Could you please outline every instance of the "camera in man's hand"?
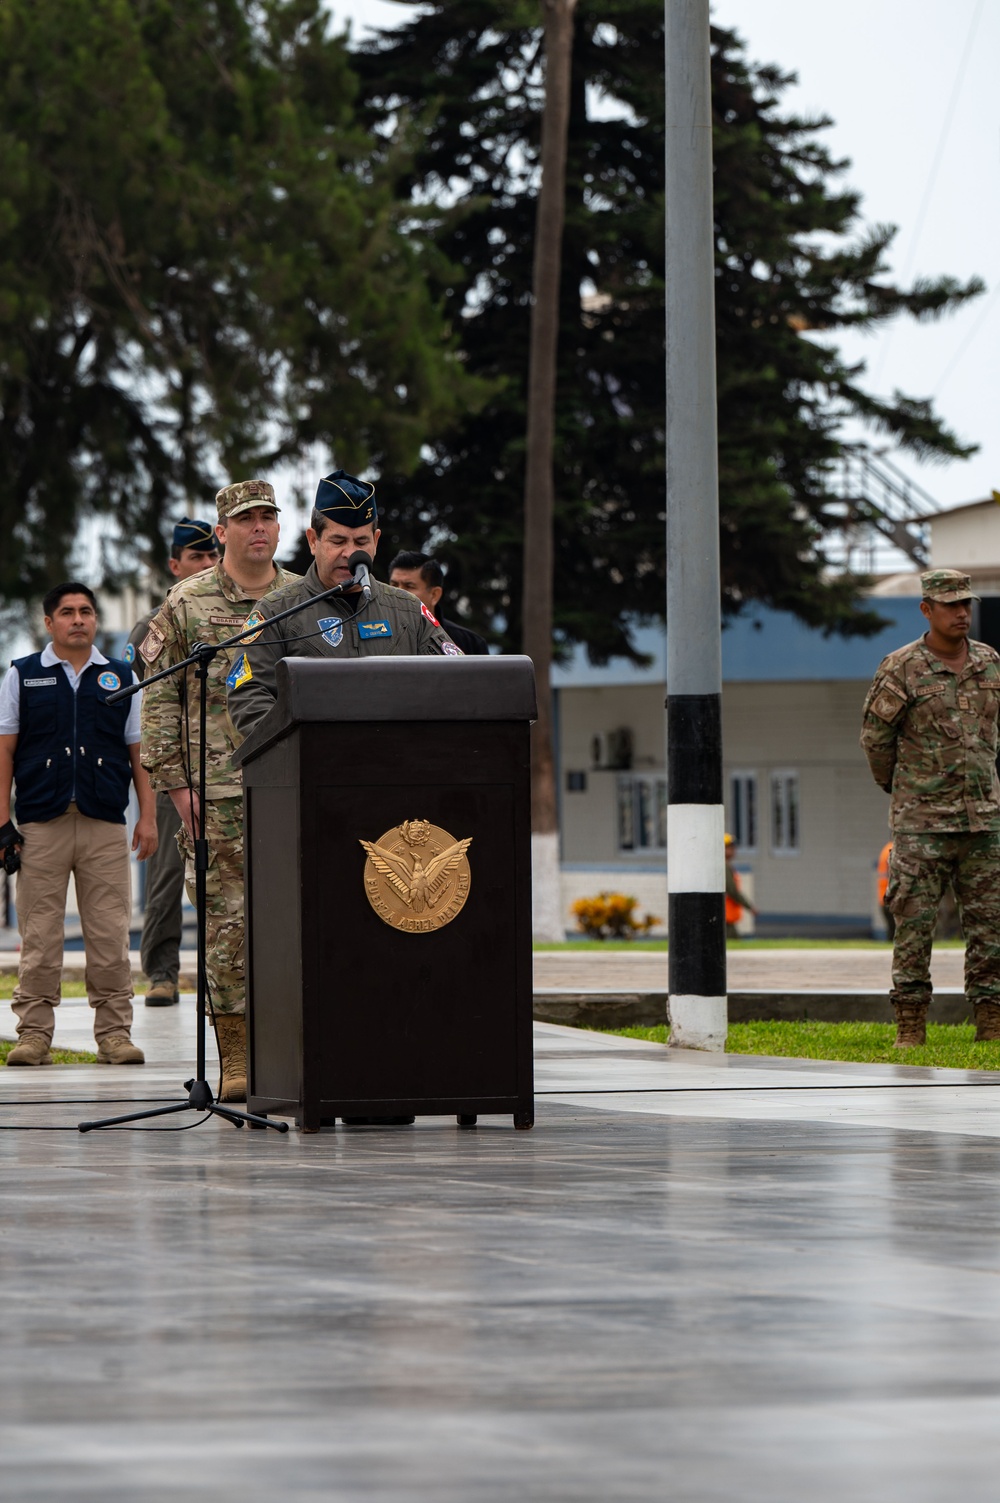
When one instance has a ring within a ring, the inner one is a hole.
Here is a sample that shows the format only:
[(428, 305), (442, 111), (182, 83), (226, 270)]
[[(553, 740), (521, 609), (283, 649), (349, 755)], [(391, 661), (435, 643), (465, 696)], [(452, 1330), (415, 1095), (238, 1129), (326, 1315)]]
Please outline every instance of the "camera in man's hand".
[(11, 820), (0, 829), (0, 847), (4, 849), (3, 868), (7, 875), (14, 875), (20, 868), (21, 862), (20, 853), (17, 847), (24, 843), (24, 837)]

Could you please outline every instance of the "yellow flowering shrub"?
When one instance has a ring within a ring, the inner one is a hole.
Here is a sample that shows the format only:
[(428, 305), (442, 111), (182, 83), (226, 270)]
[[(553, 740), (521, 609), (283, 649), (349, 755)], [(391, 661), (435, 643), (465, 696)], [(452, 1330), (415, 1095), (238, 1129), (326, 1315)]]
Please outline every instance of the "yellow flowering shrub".
[(626, 939), (645, 932), (662, 921), (659, 917), (648, 913), (643, 919), (637, 918), (635, 912), (638, 900), (634, 897), (619, 893), (602, 892), (595, 897), (578, 899), (571, 907), (579, 929), (590, 937), (598, 939)]

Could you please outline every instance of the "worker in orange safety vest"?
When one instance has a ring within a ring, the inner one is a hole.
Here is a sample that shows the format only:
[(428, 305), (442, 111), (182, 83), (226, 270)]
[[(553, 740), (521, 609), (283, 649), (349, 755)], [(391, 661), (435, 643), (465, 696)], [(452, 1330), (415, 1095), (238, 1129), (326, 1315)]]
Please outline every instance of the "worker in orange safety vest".
[(886, 904), (886, 896), (890, 875), (890, 861), (893, 842), (889, 841), (883, 848), (880, 854), (877, 865), (877, 884), (878, 900), (885, 919), (888, 941), (892, 942), (895, 934), (895, 920), (894, 916)]
[(727, 832), (724, 837), (725, 845), (725, 914), (727, 938), (737, 938), (737, 925), (743, 909), (757, 916), (757, 910), (749, 899), (743, 894), (739, 878), (732, 864), (737, 848), (735, 838)]

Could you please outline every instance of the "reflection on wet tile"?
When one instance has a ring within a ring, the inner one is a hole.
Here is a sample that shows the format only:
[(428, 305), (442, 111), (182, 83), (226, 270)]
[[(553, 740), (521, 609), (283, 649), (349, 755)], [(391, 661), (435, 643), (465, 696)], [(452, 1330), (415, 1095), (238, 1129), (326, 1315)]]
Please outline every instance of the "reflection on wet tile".
[[(343, 1129), (283, 1137), (220, 1126), (80, 1137), (65, 1097), (175, 1095), (190, 1064), (191, 1006), (141, 1021), (152, 1062), (142, 1070), (0, 1071), (0, 1125), (67, 1126), (67, 1133), (0, 1131), (0, 1264), (4, 1294), (0, 1375), (0, 1494), (18, 1500), (332, 1499), (336, 1503), (610, 1503), (842, 1502), (845, 1497), (919, 1503), (994, 1499), (1000, 1389), (1000, 1099), (995, 1088), (953, 1073), (695, 1056), (556, 1028), (538, 1028), (538, 1126), (515, 1134), (508, 1119), (484, 1118), (474, 1132), (437, 1117), (405, 1129)], [(87, 1009), (65, 1007), (59, 1026), (87, 1030)]]

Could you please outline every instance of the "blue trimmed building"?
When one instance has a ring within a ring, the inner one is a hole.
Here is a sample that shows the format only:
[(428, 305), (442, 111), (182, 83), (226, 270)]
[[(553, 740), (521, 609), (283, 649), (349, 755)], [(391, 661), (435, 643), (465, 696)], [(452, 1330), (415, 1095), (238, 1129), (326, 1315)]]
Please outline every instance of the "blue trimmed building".
[[(873, 602), (891, 623), (874, 639), (825, 637), (784, 613), (755, 608), (723, 632), (723, 736), (727, 826), (739, 842), (738, 867), (759, 911), (758, 934), (869, 936), (878, 922), (873, 869), (887, 837), (888, 799), (873, 783), (859, 744), (861, 707), (875, 669), (884, 654), (922, 634), (915, 575), (899, 582), (908, 595), (880, 597)], [(642, 911), (665, 915), (667, 886), (665, 746), (665, 631), (652, 627), (637, 630), (636, 644), (651, 660), (643, 669), (621, 660), (599, 668), (588, 663), (583, 647), (553, 672), (564, 903), (567, 930), (574, 927), (569, 907), (575, 898), (608, 889), (636, 894)]]

